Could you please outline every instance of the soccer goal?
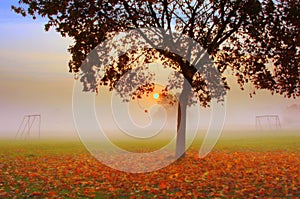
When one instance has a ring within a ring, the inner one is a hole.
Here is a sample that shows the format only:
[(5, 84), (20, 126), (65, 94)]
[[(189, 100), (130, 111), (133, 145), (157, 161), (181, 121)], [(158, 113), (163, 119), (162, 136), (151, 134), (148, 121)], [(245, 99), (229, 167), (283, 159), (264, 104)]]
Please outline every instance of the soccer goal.
[(256, 129), (263, 130), (268, 130), (281, 129), (281, 125), (280, 120), (278, 115), (258, 115), (260, 116), (256, 116)]
[(40, 139), (40, 135), (41, 119), (41, 115), (39, 114), (36, 114), (32, 115), (24, 115), (23, 119), (16, 134), (15, 139), (21, 138), (19, 139), (30, 139), (30, 137), (38, 137), (38, 139)]

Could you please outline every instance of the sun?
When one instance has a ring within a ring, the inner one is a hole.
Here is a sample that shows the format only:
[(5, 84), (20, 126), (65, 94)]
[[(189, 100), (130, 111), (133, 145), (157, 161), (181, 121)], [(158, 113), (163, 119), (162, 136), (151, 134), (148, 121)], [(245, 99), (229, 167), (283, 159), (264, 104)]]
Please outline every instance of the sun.
[(159, 94), (158, 93), (154, 93), (153, 96), (154, 99), (158, 99), (159, 98)]

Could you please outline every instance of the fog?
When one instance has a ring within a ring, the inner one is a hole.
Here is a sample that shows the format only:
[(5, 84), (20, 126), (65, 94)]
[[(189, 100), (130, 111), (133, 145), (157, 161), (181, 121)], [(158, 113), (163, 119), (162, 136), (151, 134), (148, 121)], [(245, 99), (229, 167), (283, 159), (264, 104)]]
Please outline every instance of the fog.
[[(41, 114), (41, 138), (79, 138), (73, 118), (73, 112), (72, 103), (74, 82), (73, 75), (68, 72), (68, 63), (70, 56), (67, 50), (72, 41), (68, 38), (63, 38), (53, 30), (45, 33), (43, 29), (43, 21), (39, 19), (33, 23), (31, 19), (24, 18), (9, 11), (11, 5), (0, 1), (0, 91), (1, 95), (0, 100), (0, 138), (15, 138), (25, 114)], [(247, 130), (255, 130), (256, 115), (278, 115), (281, 123), (282, 134), (286, 130), (300, 131), (300, 99), (287, 99), (278, 95), (272, 95), (266, 91), (258, 91), (256, 96), (250, 99), (249, 94), (251, 87), (246, 87), (243, 92), (238, 88), (235, 77), (229, 77), (230, 90), (227, 95), (227, 99), (224, 103), (226, 110), (224, 120), (223, 133), (234, 132), (239, 132), (243, 133)], [(166, 124), (164, 131), (174, 133), (176, 129), (176, 109), (164, 111), (164, 107), (149, 109), (146, 114), (143, 100), (129, 104), (114, 104), (115, 116), (126, 115), (128, 111), (124, 108), (129, 107), (130, 117), (120, 118), (116, 122), (111, 112), (112, 108), (110, 98), (111, 93), (105, 88), (95, 98), (95, 112), (94, 116), (87, 115), (84, 120), (88, 124), (92, 117), (98, 119), (103, 131), (113, 134), (121, 130), (137, 132), (144, 132), (159, 131), (162, 124)], [(198, 107), (194, 108), (200, 111), (190, 110), (188, 114), (188, 131), (195, 130), (204, 133), (209, 126), (216, 121), (211, 121), (212, 110)], [(36, 138), (38, 134), (37, 124), (33, 122), (31, 130), (31, 137)], [(134, 123), (130, 126), (127, 119), (131, 119)], [(86, 131), (93, 131), (98, 129), (91, 129), (87, 126)], [(270, 124), (263, 124), (267, 131)], [(150, 125), (148, 129), (143, 127)], [(123, 107), (122, 113), (120, 107)], [(196, 125), (199, 120), (199, 126)], [(149, 124), (152, 120), (153, 124)]]

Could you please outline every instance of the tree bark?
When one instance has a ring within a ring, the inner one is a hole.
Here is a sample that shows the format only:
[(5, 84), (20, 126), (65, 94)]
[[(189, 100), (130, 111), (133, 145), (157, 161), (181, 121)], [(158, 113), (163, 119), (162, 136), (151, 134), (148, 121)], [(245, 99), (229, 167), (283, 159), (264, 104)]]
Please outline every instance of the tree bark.
[(186, 80), (184, 82), (183, 89), (180, 95), (178, 104), (177, 121), (177, 128), (176, 147), (176, 152), (175, 154), (177, 159), (185, 156), (186, 140), (186, 120), (188, 99), (189, 91), (190, 91), (188, 83)]

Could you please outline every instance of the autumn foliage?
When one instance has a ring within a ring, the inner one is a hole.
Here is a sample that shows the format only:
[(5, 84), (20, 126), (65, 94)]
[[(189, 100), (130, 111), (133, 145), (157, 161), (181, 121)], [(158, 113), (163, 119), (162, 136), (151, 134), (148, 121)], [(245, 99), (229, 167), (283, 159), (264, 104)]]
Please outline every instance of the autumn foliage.
[(238, 151), (222, 150), (216, 150), (203, 159), (199, 159), (197, 151), (193, 149), (188, 151), (186, 157), (165, 168), (151, 173), (133, 174), (121, 172), (110, 168), (102, 164), (92, 157), (88, 152), (82, 151), (74, 153), (29, 153), (20, 148), (0, 153), (0, 198), (16, 197), (21, 198), (31, 197), (36, 198), (79, 198), (155, 198), (208, 198), (258, 198), (284, 197), (293, 198), (300, 197), (300, 151), (278, 150), (265, 151), (253, 150)]

